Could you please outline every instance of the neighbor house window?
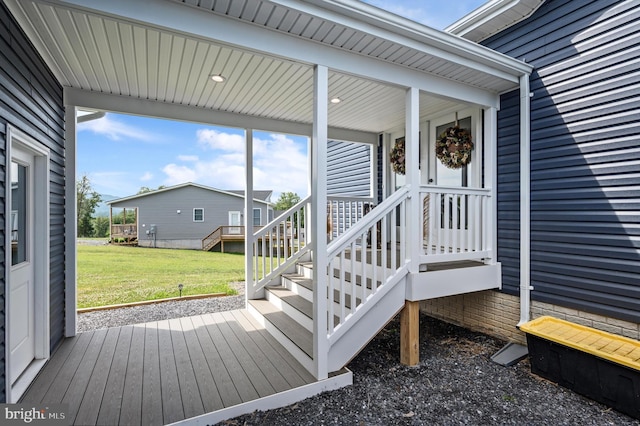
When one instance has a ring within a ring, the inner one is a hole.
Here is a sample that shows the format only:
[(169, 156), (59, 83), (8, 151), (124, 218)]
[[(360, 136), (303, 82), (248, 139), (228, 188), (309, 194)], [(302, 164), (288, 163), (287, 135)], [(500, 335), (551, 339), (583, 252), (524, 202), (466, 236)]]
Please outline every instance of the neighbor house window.
[(203, 222), (204, 220), (204, 209), (202, 208), (194, 208), (193, 213), (193, 221), (196, 222)]
[(253, 212), (253, 225), (256, 226), (260, 226), (261, 224), (261, 209), (257, 208), (256, 210), (254, 207)]

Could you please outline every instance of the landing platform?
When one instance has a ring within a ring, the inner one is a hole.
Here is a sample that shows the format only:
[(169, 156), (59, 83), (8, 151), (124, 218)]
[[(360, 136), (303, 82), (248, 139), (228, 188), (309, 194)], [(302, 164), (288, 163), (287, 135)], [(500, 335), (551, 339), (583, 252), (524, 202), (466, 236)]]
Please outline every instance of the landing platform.
[(67, 417), (76, 425), (211, 424), (259, 409), (264, 410), (285, 406), (327, 390), (335, 389), (352, 384), (352, 374), (346, 370), (323, 381), (316, 381), (245, 309), (85, 332), (64, 341), (20, 401), (30, 403), (65, 403), (70, 408)]

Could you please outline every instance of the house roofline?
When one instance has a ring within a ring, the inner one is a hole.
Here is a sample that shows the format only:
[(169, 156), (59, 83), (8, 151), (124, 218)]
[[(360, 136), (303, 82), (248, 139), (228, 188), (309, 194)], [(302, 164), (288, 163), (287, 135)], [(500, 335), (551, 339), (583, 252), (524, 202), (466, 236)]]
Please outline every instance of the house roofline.
[[(123, 202), (145, 197), (151, 195), (169, 191), (190, 186), (232, 196), (243, 199), (245, 198), (244, 196), (231, 192), (211, 187), (204, 185), (190, 182), (180, 184), (140, 194), (120, 198), (108, 201), (105, 204), (109, 205)], [(272, 203), (259, 199), (253, 198), (254, 202), (265, 204), (272, 207)], [(271, 190), (263, 190), (267, 191), (274, 192)]]
[[(457, 36), (449, 32), (438, 30), (412, 20), (363, 2), (354, 0), (306, 0), (302, 2), (298, 0), (272, 0), (272, 2), (321, 16), (325, 19), (335, 21), (335, 13), (358, 22), (363, 22), (372, 26), (366, 30), (372, 35), (390, 40), (389, 35), (394, 34), (405, 39), (404, 44), (408, 46), (412, 45), (408, 40), (416, 41), (425, 46), (431, 46), (451, 54), (471, 59), (477, 62), (495, 66), (497, 64), (510, 73), (520, 75), (532, 73), (532, 66), (522, 61)], [(331, 13), (327, 15), (326, 11), (333, 12), (333, 17)], [(319, 13), (324, 9), (325, 13)]]
[[(531, 15), (543, 4), (545, 0), (490, 0), (484, 4), (445, 28), (444, 31), (465, 38), (474, 42), (479, 42), (492, 36), (527, 18)], [(518, 17), (517, 19), (507, 16), (507, 12), (515, 13)]]

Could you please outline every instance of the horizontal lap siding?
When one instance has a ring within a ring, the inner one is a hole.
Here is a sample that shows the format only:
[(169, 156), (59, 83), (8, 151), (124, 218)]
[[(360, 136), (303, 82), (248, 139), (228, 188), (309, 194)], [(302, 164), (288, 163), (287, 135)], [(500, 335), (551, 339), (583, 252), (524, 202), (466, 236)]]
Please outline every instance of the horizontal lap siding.
[(502, 280), (503, 290), (510, 294), (519, 294), (520, 236), (520, 158), (519, 92), (515, 91), (501, 96), (501, 108), (498, 115), (498, 260), (502, 265)]
[(329, 195), (339, 195), (360, 196), (367, 197), (371, 196), (371, 146), (366, 144), (346, 142), (329, 141), (328, 150), (327, 191)]
[(640, 24), (640, 3), (600, 0), (596, 2), (552, 1), (544, 3), (530, 18), (486, 41), (487, 46), (517, 58), (524, 59), (535, 67), (531, 80), (531, 180), (531, 257), (533, 299), (640, 323)]
[[(5, 177), (7, 126), (11, 125), (22, 131), (50, 149), (50, 199), (51, 203), (50, 226), (50, 342), (53, 350), (64, 337), (65, 272), (64, 267), (65, 258), (64, 247), (64, 184), (65, 180), (64, 147), (64, 111), (62, 99), (62, 89), (10, 14), (5, 5), (0, 1), (0, 178), (2, 182), (2, 193), (0, 197), (0, 241), (5, 241), (4, 228), (5, 230), (4, 203), (7, 183)], [(4, 296), (5, 282), (0, 287), (0, 400), (6, 400), (5, 386), (5, 330), (4, 325), (5, 301)], [(5, 253), (2, 245), (0, 256), (0, 280), (5, 274)]]

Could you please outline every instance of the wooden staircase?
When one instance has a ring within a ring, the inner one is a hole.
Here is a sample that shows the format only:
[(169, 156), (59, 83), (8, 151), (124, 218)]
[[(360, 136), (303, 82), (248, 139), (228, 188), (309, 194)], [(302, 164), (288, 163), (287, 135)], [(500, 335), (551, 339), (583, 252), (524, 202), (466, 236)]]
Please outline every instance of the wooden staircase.
[(281, 275), (281, 286), (265, 286), (265, 299), (248, 300), (248, 309), (271, 334), (306, 368), (311, 372), (313, 368), (313, 286), (312, 278), (313, 266), (311, 262), (298, 262), (295, 266), (295, 272)]
[[(248, 300), (248, 309), (269, 332), (306, 368), (313, 373), (314, 362), (313, 357), (313, 308), (314, 286), (312, 279), (313, 262), (296, 262), (295, 272), (282, 274), (280, 285), (266, 286), (264, 299)], [(366, 318), (360, 318), (361, 325), (353, 330), (358, 336), (345, 335), (337, 342), (343, 344), (337, 352), (330, 349), (328, 353), (330, 372), (340, 370), (354, 356), (397, 314), (404, 304), (404, 293), (405, 289), (404, 285), (396, 285), (394, 297), (385, 298), (379, 303), (385, 307), (374, 309)], [(347, 311), (351, 309), (353, 300), (360, 306), (363, 292), (362, 281), (367, 283), (367, 291), (371, 291), (372, 283), (371, 279), (363, 280), (361, 276), (353, 274), (356, 283), (351, 283), (351, 273), (334, 270), (332, 274), (336, 279), (342, 275), (346, 281), (344, 296), (338, 289), (333, 289), (333, 322), (331, 329), (340, 324), (339, 314), (341, 303)], [(377, 287), (383, 286), (383, 282), (377, 281)]]

